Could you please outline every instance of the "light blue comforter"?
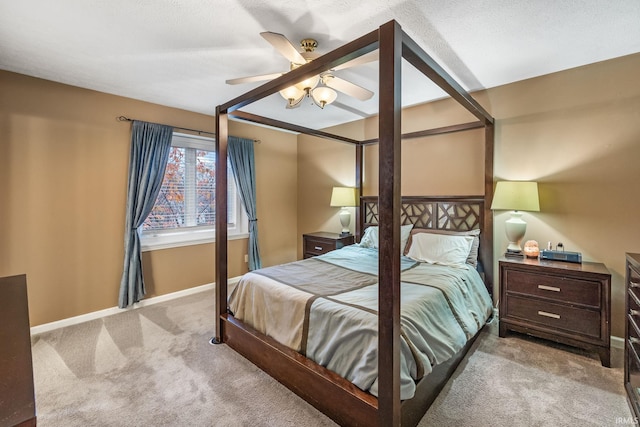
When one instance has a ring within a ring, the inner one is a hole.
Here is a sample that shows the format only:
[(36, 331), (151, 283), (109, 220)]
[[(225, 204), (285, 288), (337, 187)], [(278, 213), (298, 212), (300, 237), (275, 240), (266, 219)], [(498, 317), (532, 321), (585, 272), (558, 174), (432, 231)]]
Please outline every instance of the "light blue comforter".
[[(377, 395), (378, 387), (378, 250), (351, 245), (317, 257), (257, 270), (245, 275), (230, 294), (229, 306), (234, 316), (349, 380), (361, 389)], [(416, 381), (432, 372), (432, 367), (449, 359), (484, 325), (492, 310), (491, 299), (478, 273), (472, 268), (456, 268), (420, 263), (401, 256), (401, 399), (409, 399), (414, 395)]]
[[(492, 310), (491, 299), (478, 273), (471, 267), (465, 269), (418, 263), (406, 257), (401, 258), (401, 399), (411, 398), (415, 391), (415, 382), (432, 371), (432, 367), (449, 359), (465, 345), (468, 339), (474, 336), (485, 323)], [(307, 356), (322, 365), (346, 378), (362, 389), (377, 395), (378, 283), (356, 288), (338, 294), (316, 297), (310, 307), (308, 318)], [(316, 259), (350, 270), (378, 275), (378, 255), (376, 250), (352, 245), (324, 255)]]

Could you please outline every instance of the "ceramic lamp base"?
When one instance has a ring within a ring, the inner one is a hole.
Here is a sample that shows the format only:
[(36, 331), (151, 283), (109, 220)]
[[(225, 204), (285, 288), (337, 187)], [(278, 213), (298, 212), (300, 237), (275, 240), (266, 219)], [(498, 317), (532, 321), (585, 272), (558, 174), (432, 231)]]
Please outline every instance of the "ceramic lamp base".
[(349, 226), (350, 222), (351, 215), (347, 208), (343, 207), (340, 212), (339, 215), (340, 220), (342, 227), (341, 235), (346, 235), (350, 234)]
[(509, 243), (507, 247), (507, 252), (522, 253), (522, 249), (520, 244), (525, 234), (527, 225), (525, 221), (521, 219), (522, 213), (518, 211), (513, 211), (511, 214), (511, 218), (505, 222), (505, 229), (506, 233)]

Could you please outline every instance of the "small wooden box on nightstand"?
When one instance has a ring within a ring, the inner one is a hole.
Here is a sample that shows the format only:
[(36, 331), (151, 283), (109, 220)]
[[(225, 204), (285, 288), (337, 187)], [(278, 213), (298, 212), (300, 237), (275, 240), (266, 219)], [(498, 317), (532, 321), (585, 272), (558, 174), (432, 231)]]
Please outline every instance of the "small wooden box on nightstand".
[(603, 366), (610, 367), (610, 302), (611, 275), (604, 264), (585, 262), (581, 264), (533, 259), (508, 259), (504, 258), (499, 261), (500, 279), (499, 336), (504, 337), (511, 330), (598, 352)]
[(322, 232), (315, 232), (313, 233), (303, 234), (303, 255), (305, 259), (308, 258), (326, 253), (332, 250), (339, 249), (344, 246), (353, 244), (355, 241), (353, 235), (342, 236), (338, 233)]

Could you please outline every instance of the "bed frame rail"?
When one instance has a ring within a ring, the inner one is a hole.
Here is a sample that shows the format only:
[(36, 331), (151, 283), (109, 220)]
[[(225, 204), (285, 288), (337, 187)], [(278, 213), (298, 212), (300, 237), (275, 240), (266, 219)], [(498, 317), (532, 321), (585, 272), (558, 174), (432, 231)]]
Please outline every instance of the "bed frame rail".
[[(223, 318), (225, 325), (225, 340), (226, 344), (316, 408), (331, 418), (341, 426), (356, 427), (374, 427), (379, 425), (378, 412), (378, 399), (369, 393), (363, 391), (344, 378), (239, 321), (230, 314), (225, 314)], [(447, 361), (434, 367), (432, 372), (417, 383), (416, 393), (413, 398), (402, 402), (402, 425), (409, 426), (417, 425), (472, 346), (478, 336), (482, 333), (482, 328), (456, 355)]]
[(346, 379), (318, 364), (234, 318), (230, 313), (223, 317), (225, 324), (225, 341), (228, 345), (299, 396), (342, 426), (358, 426), (369, 427), (378, 425), (377, 415), (378, 401), (373, 395), (364, 392)]

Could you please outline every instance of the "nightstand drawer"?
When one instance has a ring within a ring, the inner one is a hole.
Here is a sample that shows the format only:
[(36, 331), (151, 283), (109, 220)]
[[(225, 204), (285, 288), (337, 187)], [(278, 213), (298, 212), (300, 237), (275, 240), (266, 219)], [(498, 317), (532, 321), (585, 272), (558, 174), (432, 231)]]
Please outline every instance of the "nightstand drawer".
[(600, 282), (576, 279), (536, 273), (531, 273), (514, 270), (510, 270), (506, 272), (506, 279), (505, 283), (507, 293), (518, 293), (547, 298), (568, 303), (579, 304), (596, 308), (601, 307), (601, 291)]
[(336, 241), (331, 241), (321, 240), (310, 238), (306, 238), (304, 242), (304, 251), (305, 253), (318, 255), (326, 253), (332, 250), (336, 249)]
[(316, 232), (312, 233), (303, 234), (303, 254), (304, 258), (312, 257), (324, 254), (328, 252), (354, 243), (354, 235), (344, 235), (328, 232)]
[(556, 330), (563, 330), (589, 336), (596, 338), (601, 338), (601, 319), (600, 312), (572, 307), (567, 305), (557, 304), (535, 299), (513, 296), (509, 296), (506, 302), (506, 309), (505, 318), (516, 318), (543, 325), (549, 326)]

